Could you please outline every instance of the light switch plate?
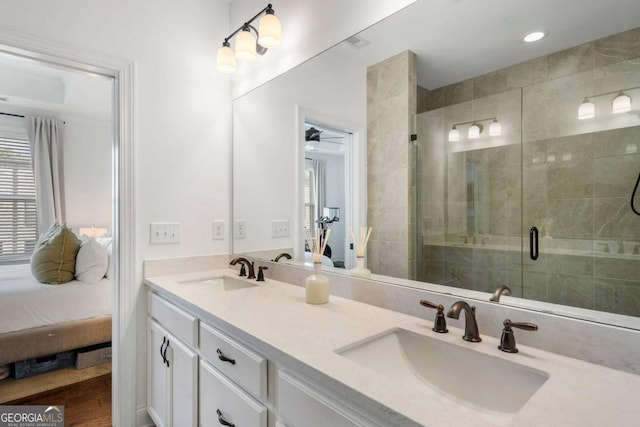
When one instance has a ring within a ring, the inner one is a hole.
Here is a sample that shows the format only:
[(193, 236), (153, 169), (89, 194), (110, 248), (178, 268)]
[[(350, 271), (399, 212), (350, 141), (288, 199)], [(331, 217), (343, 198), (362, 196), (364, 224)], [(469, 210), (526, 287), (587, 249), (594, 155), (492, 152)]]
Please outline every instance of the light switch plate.
[(224, 240), (224, 221), (222, 220), (214, 220), (212, 226), (212, 239), (215, 240)]
[(245, 239), (246, 237), (246, 221), (244, 220), (236, 220), (234, 223), (234, 235), (235, 239)]
[(176, 244), (180, 242), (180, 223), (170, 223), (150, 223), (150, 244)]
[(272, 222), (272, 230), (271, 237), (275, 238), (284, 237), (289, 237), (289, 221), (285, 220), (276, 220)]

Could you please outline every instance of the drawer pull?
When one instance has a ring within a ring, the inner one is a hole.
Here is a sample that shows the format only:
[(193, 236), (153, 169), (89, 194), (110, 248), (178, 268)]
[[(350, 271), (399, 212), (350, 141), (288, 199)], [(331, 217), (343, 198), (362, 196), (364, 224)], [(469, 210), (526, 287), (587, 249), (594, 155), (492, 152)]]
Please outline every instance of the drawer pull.
[(228, 362), (234, 365), (236, 364), (236, 363), (235, 359), (229, 358), (224, 355), (220, 349), (217, 349), (218, 358), (222, 361), (224, 362)]
[(163, 342), (160, 347), (160, 352), (161, 356), (163, 359), (163, 363), (166, 364), (166, 359), (163, 353), (163, 348), (166, 342), (166, 336), (163, 337)]
[(167, 367), (170, 367), (169, 360), (168, 361), (166, 353), (169, 346), (169, 339), (167, 339), (166, 344), (163, 355), (163, 357), (165, 361)]
[(218, 419), (219, 423), (225, 426), (231, 427), (235, 427), (235, 424), (232, 423), (226, 420), (219, 409), (217, 409), (216, 412), (218, 416)]

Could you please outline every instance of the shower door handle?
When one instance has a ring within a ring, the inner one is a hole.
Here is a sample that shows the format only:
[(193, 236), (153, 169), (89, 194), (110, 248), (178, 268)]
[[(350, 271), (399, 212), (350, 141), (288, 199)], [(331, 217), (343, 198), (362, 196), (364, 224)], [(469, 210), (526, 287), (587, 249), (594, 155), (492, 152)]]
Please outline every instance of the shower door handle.
[(539, 252), (539, 248), (538, 235), (539, 235), (537, 227), (533, 226), (530, 230), (530, 258), (534, 261), (538, 259)]

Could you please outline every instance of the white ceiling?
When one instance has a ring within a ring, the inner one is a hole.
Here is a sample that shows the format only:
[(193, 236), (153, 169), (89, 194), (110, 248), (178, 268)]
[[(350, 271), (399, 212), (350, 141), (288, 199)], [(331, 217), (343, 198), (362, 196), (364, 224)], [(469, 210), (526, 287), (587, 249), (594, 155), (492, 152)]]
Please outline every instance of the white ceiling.
[(113, 88), (112, 79), (102, 76), (60, 68), (41, 62), (6, 53), (0, 52), (0, 108), (0, 112), (23, 114), (32, 111), (42, 111), (55, 113), (62, 117), (70, 115), (77, 116), (98, 120), (110, 120), (113, 109), (112, 101), (113, 97)]
[[(372, 43), (360, 49), (354, 49), (355, 54), (369, 66), (406, 49), (412, 50), (418, 56), (418, 84), (431, 90), (531, 59), (640, 26), (640, 0), (419, 0), (398, 13), (363, 31), (358, 35)], [(524, 43), (521, 37), (530, 31), (542, 29), (549, 35), (536, 43)]]

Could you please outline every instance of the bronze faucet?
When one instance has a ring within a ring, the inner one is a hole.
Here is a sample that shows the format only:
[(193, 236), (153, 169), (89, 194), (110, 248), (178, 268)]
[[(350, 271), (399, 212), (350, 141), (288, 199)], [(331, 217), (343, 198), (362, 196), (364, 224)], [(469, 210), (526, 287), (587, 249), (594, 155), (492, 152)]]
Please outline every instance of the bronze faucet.
[(281, 258), (286, 258), (284, 259), (290, 260), (292, 259), (291, 255), (285, 252), (283, 252), (276, 256), (275, 259), (271, 260), (274, 262), (278, 262)]
[(245, 258), (243, 257), (236, 257), (230, 261), (230, 265), (235, 265), (239, 262), (242, 263), (243, 267), (240, 272), (240, 276), (244, 276), (243, 272), (245, 266), (248, 271), (248, 275), (247, 278), (250, 279), (254, 279), (256, 278), (254, 270), (254, 264)]
[(523, 322), (521, 323), (515, 323), (510, 321), (510, 319), (505, 319), (503, 323), (504, 328), (502, 332), (500, 344), (498, 347), (502, 351), (510, 353), (517, 353), (516, 343), (515, 336), (513, 332), (512, 327), (530, 331), (537, 331), (538, 327), (536, 324)]
[(512, 292), (510, 288), (506, 285), (501, 285), (496, 288), (490, 299), (491, 302), (499, 302), (500, 298), (503, 294), (508, 296), (512, 295)]
[(464, 340), (471, 342), (480, 342), (481, 340), (475, 316), (475, 307), (472, 307), (464, 301), (458, 301), (452, 305), (447, 314), (447, 317), (451, 318), (458, 319), (461, 310), (465, 310), (465, 331), (463, 337)]

